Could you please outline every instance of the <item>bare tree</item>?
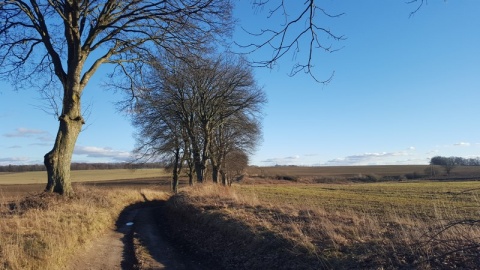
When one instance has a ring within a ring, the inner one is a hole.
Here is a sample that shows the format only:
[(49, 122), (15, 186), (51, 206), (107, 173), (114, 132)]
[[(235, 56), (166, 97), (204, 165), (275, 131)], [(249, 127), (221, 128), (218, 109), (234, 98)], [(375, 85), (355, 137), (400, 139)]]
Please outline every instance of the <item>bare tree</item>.
[(231, 31), (231, 1), (211, 0), (175, 0), (153, 1), (136, 0), (128, 1), (104, 0), (31, 0), (26, 2), (21, 0), (0, 0), (0, 57), (1, 77), (10, 79), (15, 87), (27, 86), (21, 82), (30, 82), (38, 86), (40, 80), (46, 86), (58, 83), (62, 89), (63, 98), (59, 118), (59, 127), (53, 149), (45, 155), (44, 161), (48, 174), (47, 191), (68, 195), (73, 192), (70, 181), (70, 165), (75, 143), (82, 126), (85, 122), (81, 112), (81, 98), (82, 92), (92, 76), (102, 64), (114, 64), (127, 80), (132, 77), (156, 45), (173, 54), (177, 47), (187, 51), (194, 51), (199, 47), (216, 37), (227, 34)]
[[(172, 57), (161, 57), (172, 61), (155, 62), (152, 66), (152, 74), (145, 77), (145, 87), (137, 89), (139, 100), (136, 107), (149, 107), (143, 110), (135, 110), (136, 123), (140, 123), (141, 128), (140, 132), (141, 144), (151, 149), (162, 149), (169, 139), (175, 136), (183, 139), (182, 150), (185, 161), (189, 160), (193, 165), (196, 176), (196, 181), (203, 182), (207, 166), (211, 163), (213, 180), (217, 181), (218, 172), (225, 156), (230, 149), (253, 149), (260, 132), (259, 124), (257, 120), (262, 106), (266, 101), (263, 91), (256, 86), (251, 69), (243, 59), (234, 57), (202, 58), (197, 56), (189, 55), (182, 60)], [(165, 129), (174, 130), (163, 123), (171, 122), (173, 127), (181, 127), (175, 129), (176, 135), (163, 136)]]
[[(221, 167), (223, 158), (228, 150), (233, 148), (233, 144), (226, 140), (222, 140), (226, 135), (230, 135), (227, 129), (241, 128), (246, 126), (251, 123), (257, 123), (262, 105), (267, 101), (263, 92), (256, 84), (251, 70), (246, 61), (241, 58), (220, 58), (216, 59), (205, 59), (198, 62), (201, 65), (196, 67), (191, 71), (194, 75), (194, 86), (196, 89), (198, 100), (197, 114), (200, 122), (200, 128), (202, 132), (203, 152), (202, 161), (209, 160), (212, 166), (212, 180), (217, 183), (218, 173)], [(215, 148), (221, 152), (212, 150), (214, 139), (221, 140), (222, 144), (217, 144)], [(259, 129), (256, 125), (258, 133), (254, 133), (253, 138), (259, 134)], [(252, 138), (252, 144), (256, 144), (257, 140)], [(236, 138), (240, 140), (240, 132)], [(252, 129), (245, 129), (245, 131), (252, 131)], [(230, 137), (231, 142), (236, 140)], [(219, 145), (222, 145), (219, 150)]]
[[(142, 88), (136, 89), (136, 99), (132, 116), (132, 120), (133, 124), (138, 130), (136, 138), (137, 146), (134, 152), (139, 155), (138, 160), (149, 161), (153, 159), (159, 159), (163, 161), (167, 164), (167, 169), (172, 170), (172, 191), (177, 192), (179, 179), (179, 175), (185, 162), (189, 165), (192, 162), (187, 162), (190, 158), (191, 147), (186, 129), (182, 124), (183, 116), (181, 112), (183, 104), (181, 100), (176, 100), (178, 92), (167, 83), (175, 85), (183, 83), (168, 76), (168, 72), (160, 62), (153, 61), (152, 64), (153, 69), (147, 76), (144, 81), (146, 83)], [(173, 63), (179, 61), (173, 57), (168, 59)], [(189, 172), (190, 179), (192, 179), (191, 172)], [(179, 91), (183, 91), (182, 87)]]
[(249, 117), (243, 113), (239, 113), (230, 117), (221, 125), (215, 130), (210, 150), (211, 155), (212, 173), (212, 178), (214, 182), (218, 182), (217, 178), (220, 173), (223, 185), (229, 185), (234, 173), (243, 170), (248, 164), (248, 153), (250, 153), (254, 150), (258, 143), (260, 138), (260, 125), (256, 118)]
[(430, 165), (438, 165), (444, 168), (445, 171), (447, 175), (450, 175), (451, 171), (458, 166), (462, 164), (463, 159), (459, 157), (453, 157), (455, 156), (450, 157), (434, 156), (436, 157), (432, 157), (430, 161)]
[(249, 162), (248, 155), (244, 151), (240, 150), (235, 150), (230, 152), (229, 152), (225, 159), (225, 163), (224, 167), (221, 172), (222, 178), (222, 184), (227, 185), (231, 185), (233, 179), (241, 177), (244, 173), (244, 171), (247, 167)]
[(157, 161), (159, 160), (166, 164), (166, 169), (172, 171), (172, 191), (176, 193), (178, 188), (179, 180), (179, 175), (181, 171), (185, 153), (184, 137), (182, 137), (183, 131), (182, 127), (175, 120), (175, 115), (172, 115), (167, 106), (163, 105), (161, 100), (154, 98), (153, 92), (146, 92), (147, 95), (142, 95), (136, 105), (133, 120), (133, 125), (139, 129), (137, 138), (137, 146), (134, 151), (138, 155), (137, 160), (148, 162), (153, 160)]

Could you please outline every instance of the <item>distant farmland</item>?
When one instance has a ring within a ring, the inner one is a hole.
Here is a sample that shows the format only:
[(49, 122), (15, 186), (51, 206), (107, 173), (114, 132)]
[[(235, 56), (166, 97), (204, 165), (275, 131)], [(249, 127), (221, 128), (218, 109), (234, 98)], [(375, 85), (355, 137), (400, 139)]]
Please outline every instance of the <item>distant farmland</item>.
[[(454, 168), (449, 176), (446, 175), (442, 167), (438, 166), (422, 165), (377, 165), (375, 166), (321, 166), (317, 167), (285, 166), (261, 167), (252, 166), (248, 168), (247, 172), (250, 177), (259, 178), (280, 178), (285, 176), (289, 176), (301, 179), (315, 179), (320, 180), (323, 178), (329, 178), (332, 180), (344, 180), (350, 178), (360, 178), (370, 176), (378, 180), (393, 179), (425, 178), (426, 179), (480, 179), (480, 166), (463, 166)], [(435, 176), (429, 175), (433, 169)]]
[[(115, 180), (136, 179), (155, 178), (167, 176), (167, 172), (163, 169), (115, 169), (113, 170), (76, 170), (71, 172), (72, 182), (106, 181)], [(34, 172), (2, 173), (0, 175), (0, 185), (25, 184), (41, 184), (46, 183), (47, 175), (46, 171), (36, 171)]]
[[(379, 181), (384, 180), (417, 178), (446, 180), (447, 179), (480, 179), (480, 166), (464, 166), (453, 169), (450, 175), (446, 176), (445, 172), (440, 166), (418, 165), (383, 165), (381, 166), (325, 166), (313, 167), (291, 166), (279, 166), (265, 167), (251, 166), (247, 168), (246, 172), (249, 177), (253, 179), (280, 179), (289, 177), (301, 180), (320, 180), (329, 179), (333, 181), (338, 180), (359, 179), (369, 177), (374, 178)], [(73, 170), (71, 176), (73, 182), (107, 181), (114, 180), (139, 179), (154, 179), (160, 177), (168, 177), (170, 174), (163, 169), (113, 169), (109, 170)], [(25, 184), (41, 184), (46, 183), (46, 171), (36, 171), (34, 172), (12, 172), (0, 173), (0, 185)], [(435, 178), (426, 174), (433, 168), (437, 173)]]

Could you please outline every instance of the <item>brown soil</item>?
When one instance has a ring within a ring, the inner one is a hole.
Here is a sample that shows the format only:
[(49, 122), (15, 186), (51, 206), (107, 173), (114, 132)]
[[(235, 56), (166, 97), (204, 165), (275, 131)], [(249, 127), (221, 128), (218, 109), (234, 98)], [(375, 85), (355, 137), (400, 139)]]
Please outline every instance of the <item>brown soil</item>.
[(45, 184), (28, 184), (26, 185), (0, 185), (0, 199), (4, 199), (1, 201), (8, 201), (16, 199), (22, 198), (32, 193), (37, 193), (41, 191), (45, 188)]

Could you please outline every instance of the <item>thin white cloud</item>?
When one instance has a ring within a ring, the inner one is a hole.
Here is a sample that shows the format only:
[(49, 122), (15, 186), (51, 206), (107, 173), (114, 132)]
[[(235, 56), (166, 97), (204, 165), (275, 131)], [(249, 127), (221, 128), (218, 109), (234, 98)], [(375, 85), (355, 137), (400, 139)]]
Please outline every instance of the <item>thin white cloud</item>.
[(28, 145), (31, 146), (39, 146), (43, 147), (47, 146), (49, 147), (53, 147), (53, 142), (47, 142), (43, 143), (33, 143)]
[(12, 138), (25, 137), (29, 137), (48, 134), (48, 132), (43, 130), (36, 129), (18, 128), (17, 128), (15, 132), (3, 134), (5, 135), (2, 136)]
[[(390, 152), (366, 153), (363, 154), (353, 155), (334, 159), (327, 161), (325, 165), (336, 166), (361, 165), (370, 165), (397, 164), (412, 164), (409, 162), (414, 162), (414, 159), (411, 159), (412, 153), (410, 153), (416, 149), (413, 147), (409, 147), (406, 151)], [(418, 160), (415, 160), (415, 163), (418, 163)]]
[(294, 155), (296, 156), (290, 156), (278, 158), (271, 158), (261, 161), (263, 163), (267, 165), (297, 165), (296, 163), (300, 160), (300, 156), (298, 155)]
[(3, 134), (4, 137), (15, 139), (16, 138), (26, 138), (30, 140), (31, 141), (38, 141), (38, 143), (32, 143), (28, 145), (32, 145), (30, 146), (37, 145), (44, 146), (53, 144), (54, 138), (48, 131), (37, 129), (18, 128), (13, 132)]
[(109, 159), (109, 160), (118, 162), (123, 161), (128, 161), (132, 159), (132, 156), (130, 152), (126, 151), (115, 150), (111, 148), (107, 147), (84, 146), (76, 146), (74, 152), (75, 155), (85, 155), (89, 158), (98, 158)]
[(457, 143), (454, 143), (454, 146), (468, 146), (472, 145), (468, 142), (461, 142)]
[(0, 164), (4, 165), (13, 164), (21, 164), (26, 162), (30, 159), (29, 158), (23, 157), (15, 157), (11, 158), (0, 158)]
[(54, 137), (49, 134), (48, 135), (42, 136), (37, 137), (37, 140), (45, 142), (52, 142), (54, 141)]
[(11, 149), (19, 149), (23, 147), (19, 145), (18, 145), (14, 145), (6, 148)]

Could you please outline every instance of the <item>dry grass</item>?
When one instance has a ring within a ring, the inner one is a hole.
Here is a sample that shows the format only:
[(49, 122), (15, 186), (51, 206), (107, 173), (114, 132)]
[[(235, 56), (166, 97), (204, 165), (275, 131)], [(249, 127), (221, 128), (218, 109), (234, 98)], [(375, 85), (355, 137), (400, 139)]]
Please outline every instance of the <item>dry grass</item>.
[[(480, 182), (461, 182), (457, 183), (437, 182), (419, 182), (396, 184), (305, 185), (272, 185), (240, 186), (230, 189), (210, 185), (189, 189), (173, 199), (177, 214), (184, 212), (196, 217), (191, 219), (196, 223), (188, 225), (202, 228), (195, 233), (209, 232), (200, 245), (200, 249), (208, 247), (209, 239), (215, 240), (217, 246), (228, 246), (233, 242), (237, 252), (230, 253), (220, 250), (209, 250), (231, 258), (222, 260), (227, 264), (222, 267), (246, 268), (251, 267), (300, 268), (364, 268), (375, 269), (420, 268), (424, 269), (453, 268), (474, 268), (480, 264), (480, 221), (477, 216), (480, 203), (478, 196)], [(271, 260), (262, 253), (257, 254), (247, 251), (253, 248), (258, 251), (265, 250), (262, 245), (268, 246), (285, 258), (290, 258), (287, 262), (276, 256)], [(263, 241), (257, 242), (244, 239), (262, 236)], [(250, 258), (239, 257), (241, 254), (249, 254)], [(292, 252), (298, 256), (289, 256), (287, 252)], [(232, 263), (244, 260), (244, 264)], [(279, 243), (282, 247), (271, 248)], [(183, 213), (184, 221), (188, 220)]]
[(256, 217), (254, 213), (261, 213), (268, 210), (252, 203), (252, 196), (246, 196), (224, 187), (205, 184), (186, 189), (167, 201), (166, 216), (169, 222), (171, 237), (184, 249), (202, 258), (210, 258), (210, 262), (215, 263), (210, 268), (219, 269), (273, 269), (277, 268), (304, 269), (321, 267), (324, 263), (317, 258), (315, 254), (304, 255), (309, 252), (303, 246), (295, 245), (273, 231), (263, 218)]
[(167, 196), (163, 192), (116, 189), (104, 190), (77, 186), (75, 196), (67, 198), (53, 194), (42, 193), (31, 195), (21, 200), (14, 202), (3, 202), (0, 207), (0, 269), (63, 269), (69, 259), (78, 248), (100, 235), (107, 229), (113, 226), (118, 215), (126, 206), (136, 202), (144, 201), (144, 197), (150, 199)]
[[(163, 169), (116, 169), (114, 170), (77, 170), (71, 171), (72, 182), (102, 181), (115, 180), (130, 179), (153, 178), (170, 175)], [(34, 172), (27, 172), (9, 173), (1, 174), (0, 181), (0, 185), (15, 184), (44, 184), (47, 178), (47, 175), (45, 171), (36, 171)]]

